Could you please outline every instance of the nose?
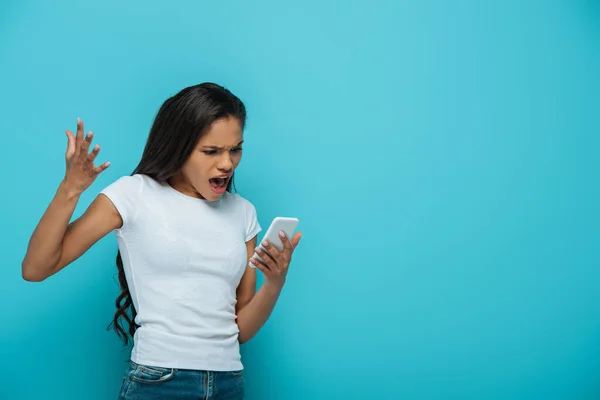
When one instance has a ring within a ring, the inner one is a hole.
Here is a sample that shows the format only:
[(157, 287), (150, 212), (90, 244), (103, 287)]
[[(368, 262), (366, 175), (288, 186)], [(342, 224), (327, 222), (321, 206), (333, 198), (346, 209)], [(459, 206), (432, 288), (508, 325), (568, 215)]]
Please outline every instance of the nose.
[(232, 171), (234, 165), (233, 161), (229, 152), (225, 152), (221, 158), (220, 157), (219, 161), (217, 165), (217, 168), (225, 173), (228, 173)]

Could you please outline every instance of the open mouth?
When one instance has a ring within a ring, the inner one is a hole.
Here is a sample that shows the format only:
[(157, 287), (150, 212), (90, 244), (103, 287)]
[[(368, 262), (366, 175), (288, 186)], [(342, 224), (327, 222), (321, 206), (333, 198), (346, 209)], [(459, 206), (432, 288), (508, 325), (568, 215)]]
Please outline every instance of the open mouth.
[(222, 176), (218, 177), (210, 178), (209, 181), (210, 184), (213, 189), (214, 190), (218, 192), (222, 191), (227, 188), (226, 187), (229, 181), (230, 177), (231, 176)]

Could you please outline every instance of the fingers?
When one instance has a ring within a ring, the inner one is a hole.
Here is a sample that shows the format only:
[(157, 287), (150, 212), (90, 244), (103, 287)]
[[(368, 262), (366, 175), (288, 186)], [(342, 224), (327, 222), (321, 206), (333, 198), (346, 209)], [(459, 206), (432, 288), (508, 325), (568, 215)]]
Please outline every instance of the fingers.
[(66, 135), (68, 139), (66, 154), (66, 158), (67, 160), (71, 158), (75, 153), (75, 146), (76, 140), (75, 136), (70, 130), (66, 130)]
[(291, 256), (300, 239), (302, 234), (299, 232), (294, 235), (291, 240), (287, 240), (287, 236), (284, 232), (280, 232), (279, 237), (284, 247), (280, 249), (265, 239), (255, 250), (258, 257), (252, 257), (249, 262), (256, 268), (260, 270), (269, 280), (283, 284), (291, 261)]
[(258, 247), (255, 251), (264, 259), (265, 263), (272, 271), (279, 272), (283, 272), (287, 270), (291, 258), (289, 254), (285, 251), (281, 251), (275, 246), (266, 240), (261, 243), (262, 248)]
[(110, 162), (106, 162), (101, 165), (95, 168), (94, 168), (93, 172), (96, 176), (97, 175), (101, 173), (107, 169), (110, 165)]
[(78, 157), (82, 158), (86, 157), (88, 152), (89, 146), (92, 140), (93, 134), (91, 131), (84, 137), (84, 126), (83, 121), (79, 118), (77, 118), (77, 128), (75, 140), (75, 153)]
[(288, 240), (287, 236), (282, 230), (279, 234), (280, 239), (283, 244), (283, 252), (288, 260), (290, 260), (293, 252), (301, 239), (302, 233), (298, 232), (294, 234), (291, 240)]
[(250, 263), (258, 269), (265, 274), (269, 274), (270, 273), (270, 269), (268, 265), (263, 261), (257, 258), (253, 257), (250, 259)]
[(271, 270), (278, 270), (277, 261), (273, 252), (268, 249), (269, 245), (264, 242), (261, 244), (264, 248), (257, 247), (255, 251), (261, 257), (258, 261), (265, 265)]
[(298, 232), (294, 234), (291, 240), (292, 250), (295, 250), (302, 236), (302, 232)]
[(282, 231), (279, 232), (279, 237), (282, 242), (283, 246), (283, 252), (286, 253), (286, 252), (289, 253), (293, 250), (292, 246), (290, 242), (287, 238), (286, 234)]
[(86, 160), (87, 162), (92, 163), (93, 163), (100, 150), (100, 146), (97, 144), (96, 144), (91, 152), (87, 155)]
[(84, 140), (83, 129), (84, 128), (82, 120), (78, 117), (77, 120), (76, 141), (75, 143), (76, 151), (79, 151), (81, 144)]
[(86, 136), (84, 140), (81, 141), (80, 146), (80, 150), (79, 154), (81, 158), (84, 158), (88, 156), (88, 153), (89, 147), (93, 138), (93, 132), (89, 131)]
[(277, 260), (281, 257), (282, 253), (278, 248), (268, 241), (264, 239), (261, 243), (262, 249), (265, 253), (269, 255), (273, 260)]

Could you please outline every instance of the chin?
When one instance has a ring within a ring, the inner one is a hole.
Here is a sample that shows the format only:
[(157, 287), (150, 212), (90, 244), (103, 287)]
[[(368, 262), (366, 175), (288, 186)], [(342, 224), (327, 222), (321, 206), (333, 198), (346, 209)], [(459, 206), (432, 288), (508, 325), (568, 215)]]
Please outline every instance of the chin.
[(220, 193), (216, 192), (209, 187), (210, 188), (208, 188), (201, 192), (199, 192), (203, 198), (209, 201), (216, 201), (220, 199), (225, 193), (226, 192)]
[(224, 196), (221, 194), (222, 195), (212, 193), (208, 196), (204, 196), (205, 200), (210, 201), (216, 201), (220, 199), (220, 198)]

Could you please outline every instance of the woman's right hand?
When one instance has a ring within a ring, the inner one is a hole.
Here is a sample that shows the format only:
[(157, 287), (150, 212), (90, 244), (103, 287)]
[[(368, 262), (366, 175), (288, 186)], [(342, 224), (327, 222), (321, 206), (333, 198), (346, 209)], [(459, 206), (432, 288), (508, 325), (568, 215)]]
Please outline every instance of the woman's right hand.
[(97, 143), (90, 152), (89, 148), (93, 138), (93, 134), (90, 130), (84, 138), (84, 129), (83, 122), (77, 118), (77, 125), (76, 136), (69, 130), (65, 131), (68, 138), (68, 144), (66, 154), (66, 171), (63, 183), (69, 190), (76, 194), (81, 194), (92, 184), (98, 175), (109, 167), (110, 162), (106, 162), (97, 167), (94, 166), (94, 161), (100, 150), (100, 147)]

